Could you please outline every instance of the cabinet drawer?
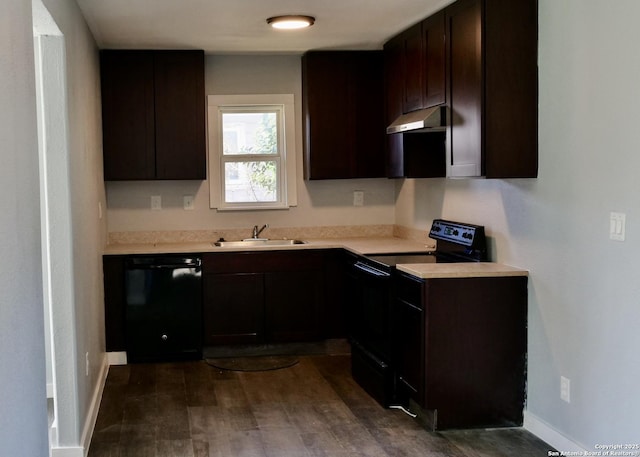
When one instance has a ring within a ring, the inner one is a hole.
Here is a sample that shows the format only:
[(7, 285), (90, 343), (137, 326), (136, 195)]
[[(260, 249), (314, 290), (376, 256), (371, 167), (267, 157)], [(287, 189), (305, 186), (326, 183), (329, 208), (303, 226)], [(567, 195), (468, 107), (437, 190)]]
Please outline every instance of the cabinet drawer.
[(423, 309), (423, 290), (425, 282), (422, 280), (402, 273), (398, 273), (395, 279), (395, 292), (397, 298), (421, 310)]
[(238, 252), (216, 253), (203, 254), (203, 272), (208, 273), (260, 273), (284, 271), (313, 270), (319, 270), (323, 268), (323, 261), (324, 255), (322, 251), (312, 250), (296, 251)]

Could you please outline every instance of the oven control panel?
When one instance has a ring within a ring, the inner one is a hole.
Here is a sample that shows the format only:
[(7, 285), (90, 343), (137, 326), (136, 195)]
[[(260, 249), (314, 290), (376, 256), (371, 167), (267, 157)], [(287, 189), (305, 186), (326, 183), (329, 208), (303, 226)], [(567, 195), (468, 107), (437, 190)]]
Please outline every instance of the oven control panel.
[(473, 246), (477, 238), (484, 238), (484, 227), (437, 219), (433, 221), (429, 236), (429, 237), (435, 239), (449, 242), (465, 246)]

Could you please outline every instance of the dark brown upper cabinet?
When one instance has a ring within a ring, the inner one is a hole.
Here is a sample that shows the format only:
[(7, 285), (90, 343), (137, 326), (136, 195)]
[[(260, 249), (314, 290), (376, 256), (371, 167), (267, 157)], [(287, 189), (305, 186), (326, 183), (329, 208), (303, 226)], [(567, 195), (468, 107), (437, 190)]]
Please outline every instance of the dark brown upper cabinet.
[(381, 51), (311, 51), (302, 56), (303, 114), (305, 173), (306, 180), (385, 177), (385, 158), (384, 153), (385, 131), (383, 67), (383, 56)]
[(450, 131), (448, 148), (450, 166), (447, 174), (452, 177), (481, 176), (488, 178), (513, 178), (536, 177), (538, 166), (538, 83), (537, 60), (537, 0), (510, 2), (495, 0), (459, 0), (446, 9), (449, 112)]
[(200, 180), (206, 178), (205, 109), (204, 78), (204, 51), (193, 51), (102, 50), (100, 54), (101, 64), (104, 175), (106, 180)]
[(424, 74), (423, 95), (423, 107), (428, 108), (446, 103), (446, 62), (445, 15), (443, 10), (422, 21), (422, 41), (424, 49), (423, 70)]
[(403, 67), (401, 72), (403, 76), (403, 112), (405, 113), (423, 108), (424, 90), (424, 60), (425, 62), (422, 28), (422, 23), (418, 23), (402, 34), (402, 58), (401, 63)]
[(405, 31), (400, 35), (403, 47), (403, 52), (401, 64), (404, 84), (403, 97), (403, 112), (405, 113), (445, 103), (446, 99), (445, 84), (445, 16), (444, 11), (440, 11)]
[[(446, 100), (445, 18), (444, 11), (440, 11), (389, 40), (384, 46), (386, 122), (387, 126), (402, 114), (421, 109), (443, 104)], [(445, 132), (427, 134), (409, 133), (388, 135), (386, 142), (386, 175), (391, 178), (407, 177), (411, 178), (434, 177), (444, 177), (446, 172), (445, 159)]]
[[(401, 35), (392, 39), (385, 43), (383, 51), (384, 57), (385, 99), (385, 115), (386, 125), (388, 125), (404, 112), (404, 41)], [(402, 134), (396, 134), (392, 135), (386, 135), (386, 159), (385, 163), (386, 167), (386, 176), (390, 178), (399, 178), (405, 176), (404, 157), (404, 143)]]
[(386, 142), (387, 176), (392, 177), (463, 177), (514, 178), (537, 177), (538, 163), (537, 0), (511, 2), (496, 0), (458, 0), (453, 4), (394, 37), (384, 45), (385, 64), (386, 120), (388, 125), (401, 114), (442, 104), (447, 106), (448, 133), (406, 133), (390, 135)]

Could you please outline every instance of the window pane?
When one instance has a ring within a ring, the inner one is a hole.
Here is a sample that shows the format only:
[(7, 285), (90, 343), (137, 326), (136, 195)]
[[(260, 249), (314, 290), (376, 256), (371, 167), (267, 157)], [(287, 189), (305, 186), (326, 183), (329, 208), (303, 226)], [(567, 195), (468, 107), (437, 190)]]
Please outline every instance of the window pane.
[(230, 203), (255, 202), (274, 202), (278, 201), (277, 188), (277, 161), (247, 161), (245, 162), (228, 162), (224, 163), (225, 173), (225, 202)]
[(277, 112), (265, 112), (257, 113), (222, 113), (223, 133), (223, 155), (250, 154), (277, 154)]

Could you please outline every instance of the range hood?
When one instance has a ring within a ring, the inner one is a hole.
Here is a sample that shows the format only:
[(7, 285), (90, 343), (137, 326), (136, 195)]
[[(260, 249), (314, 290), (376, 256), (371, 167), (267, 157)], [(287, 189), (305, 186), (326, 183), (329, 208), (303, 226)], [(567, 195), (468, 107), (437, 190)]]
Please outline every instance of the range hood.
[(446, 127), (446, 106), (436, 106), (430, 108), (414, 111), (401, 115), (392, 123), (386, 129), (387, 134), (391, 134), (407, 132), (433, 132), (444, 131)]

